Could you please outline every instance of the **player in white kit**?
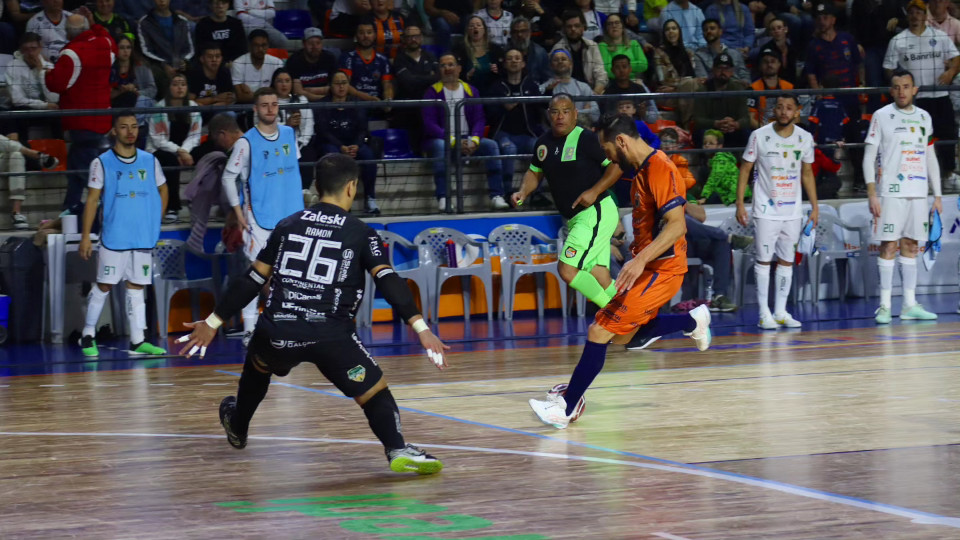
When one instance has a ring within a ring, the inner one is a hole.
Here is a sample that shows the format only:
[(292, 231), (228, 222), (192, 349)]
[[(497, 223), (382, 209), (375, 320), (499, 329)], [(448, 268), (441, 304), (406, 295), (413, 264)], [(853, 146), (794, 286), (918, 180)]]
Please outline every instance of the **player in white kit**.
[[(885, 106), (874, 113), (867, 136), (863, 163), (871, 213), (877, 218), (875, 232), (881, 244), (878, 262), (880, 281), (880, 304), (875, 314), (877, 324), (891, 323), (891, 296), (895, 259), (900, 263), (903, 292), (903, 299), (900, 316), (901, 320), (934, 320), (938, 315), (927, 311), (916, 301), (917, 265), (918, 242), (927, 241), (926, 225), (930, 214), (927, 197), (929, 185), (934, 195), (933, 209), (942, 213), (940, 168), (934, 150), (932, 121), (928, 112), (912, 104), (918, 90), (911, 72), (899, 68), (891, 76), (891, 95), (895, 102)], [(881, 174), (879, 185), (876, 181), (877, 157), (879, 151)]]
[[(754, 266), (760, 315), (758, 325), (761, 329), (798, 328), (802, 325), (785, 310), (792, 282), (793, 264), (798, 240), (805, 223), (802, 212), (801, 186), (805, 189), (812, 207), (808, 220), (815, 226), (818, 220), (818, 204), (812, 165), (814, 158), (813, 137), (809, 132), (795, 125), (800, 107), (794, 95), (778, 95), (774, 111), (775, 121), (753, 131), (748, 141), (740, 171), (737, 195), (737, 220), (745, 227), (750, 218), (744, 205), (745, 190), (752, 173), (754, 178), (752, 212), (755, 228), (756, 262)], [(770, 265), (775, 255), (777, 259), (775, 308), (772, 314), (768, 302)]]

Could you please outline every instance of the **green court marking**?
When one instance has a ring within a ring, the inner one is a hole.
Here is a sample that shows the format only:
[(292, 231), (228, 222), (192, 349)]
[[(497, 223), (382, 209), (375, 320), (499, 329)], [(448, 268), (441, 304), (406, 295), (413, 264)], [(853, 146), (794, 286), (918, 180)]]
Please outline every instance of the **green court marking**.
[(214, 505), (241, 513), (296, 512), (307, 516), (321, 518), (361, 518), (343, 520), (338, 524), (341, 528), (356, 533), (376, 535), (383, 540), (548, 540), (548, 537), (538, 534), (500, 535), (477, 537), (408, 536), (439, 533), (456, 533), (475, 532), (493, 525), (492, 521), (478, 517), (460, 514), (451, 514), (440, 516), (431, 516), (432, 521), (398, 516), (402, 514), (419, 514), (443, 512), (448, 508), (439, 505), (427, 504), (415, 499), (403, 498), (391, 493), (281, 499), (270, 500), (260, 503), (245, 501), (219, 502)]

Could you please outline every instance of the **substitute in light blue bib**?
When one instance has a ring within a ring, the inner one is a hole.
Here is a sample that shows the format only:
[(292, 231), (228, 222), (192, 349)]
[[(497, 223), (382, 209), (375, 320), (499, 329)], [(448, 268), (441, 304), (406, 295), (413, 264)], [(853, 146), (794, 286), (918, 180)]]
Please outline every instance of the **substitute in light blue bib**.
[(159, 239), (161, 220), (162, 201), (156, 185), (156, 163), (153, 155), (138, 149), (136, 159), (131, 163), (123, 162), (112, 149), (98, 156), (104, 169), (103, 206), (103, 223), (101, 237), (101, 244), (110, 250), (117, 251), (140, 249), (153, 249)]
[(257, 223), (263, 229), (272, 230), (280, 220), (304, 208), (295, 134), (292, 128), (280, 125), (278, 138), (274, 141), (268, 140), (255, 128), (250, 129), (244, 136), (251, 146), (250, 163), (250, 175), (248, 181), (251, 200), (251, 208)]

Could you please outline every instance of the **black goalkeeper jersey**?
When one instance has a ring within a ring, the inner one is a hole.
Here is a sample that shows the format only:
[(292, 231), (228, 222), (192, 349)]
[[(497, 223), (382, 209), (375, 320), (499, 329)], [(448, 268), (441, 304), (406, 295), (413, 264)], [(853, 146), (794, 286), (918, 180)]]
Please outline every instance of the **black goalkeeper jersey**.
[(289, 216), (278, 223), (265, 246), (258, 256), (258, 260), (272, 266), (273, 275), (265, 308), (257, 324), (273, 339), (301, 341), (319, 341), (335, 339), (350, 335), (355, 329), (354, 317), (364, 294), (365, 274), (375, 267), (390, 263), (381, 239), (374, 229), (341, 208), (331, 204), (321, 203)]

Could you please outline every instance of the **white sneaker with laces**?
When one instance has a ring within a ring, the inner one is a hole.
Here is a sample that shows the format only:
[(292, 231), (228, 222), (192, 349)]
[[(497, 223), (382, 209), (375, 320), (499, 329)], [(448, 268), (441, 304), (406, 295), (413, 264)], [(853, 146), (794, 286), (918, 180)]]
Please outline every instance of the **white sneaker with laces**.
[(760, 318), (758, 323), (758, 327), (765, 330), (774, 330), (779, 329), (780, 325), (774, 318), (772, 314), (766, 313), (761, 313)]
[(503, 196), (498, 195), (491, 198), (491, 207), (496, 210), (502, 210), (510, 208), (509, 204), (505, 200)]
[(705, 305), (700, 305), (689, 312), (689, 314), (697, 322), (696, 327), (692, 332), (688, 333), (684, 332), (684, 335), (693, 338), (699, 351), (704, 351), (708, 349), (712, 340), (712, 334), (710, 329), (711, 315), (709, 308)]
[(12, 222), (14, 229), (21, 230), (29, 229), (29, 225), (27, 219), (23, 214), (19, 213), (14, 213), (12, 216)]
[(796, 320), (789, 313), (785, 312), (783, 313), (774, 315), (774, 319), (778, 324), (787, 328), (801, 328), (802, 326), (801, 322)]
[(569, 424), (571, 417), (566, 415), (566, 404), (565, 399), (561, 396), (557, 396), (557, 399), (543, 401), (532, 399), (529, 400), (529, 404), (534, 412), (543, 423), (554, 427), (558, 429), (565, 429)]
[(441, 196), (438, 200), (438, 209), (441, 213), (446, 212), (446, 198)]

